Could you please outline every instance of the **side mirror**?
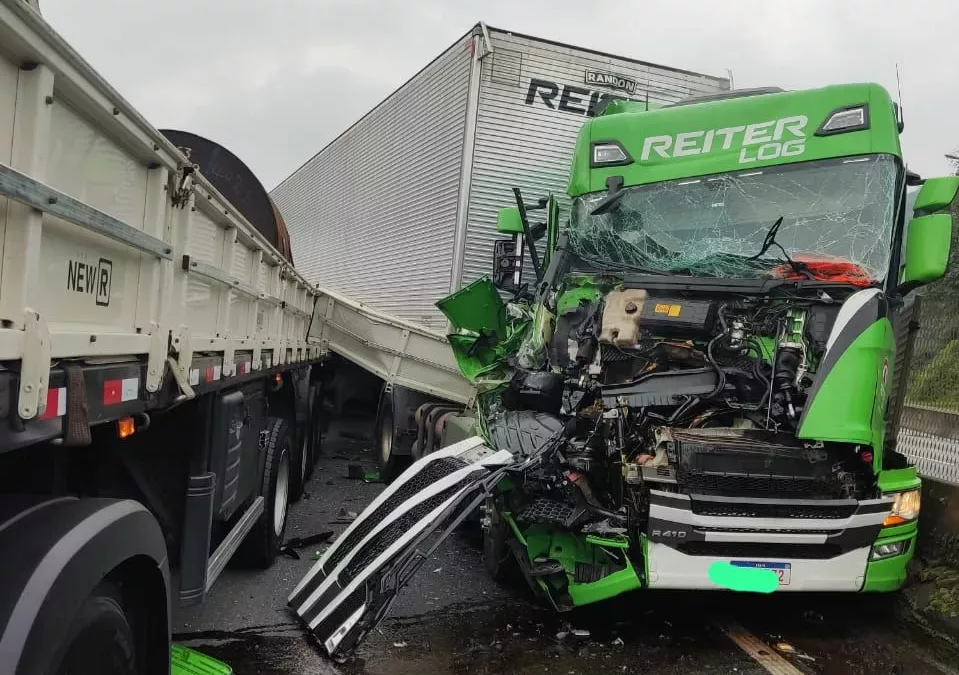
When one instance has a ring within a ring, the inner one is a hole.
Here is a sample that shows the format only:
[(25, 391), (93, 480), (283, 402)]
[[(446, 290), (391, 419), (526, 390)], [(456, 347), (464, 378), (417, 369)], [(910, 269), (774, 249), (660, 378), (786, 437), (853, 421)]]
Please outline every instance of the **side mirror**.
[(959, 176), (928, 178), (924, 180), (916, 198), (913, 209), (917, 212), (931, 213), (945, 208), (951, 205), (959, 189)]
[(917, 215), (909, 221), (907, 227), (903, 268), (900, 280), (899, 291), (904, 294), (920, 286), (939, 279), (944, 276), (948, 263), (952, 238), (953, 221), (951, 213), (934, 213), (950, 207), (959, 189), (959, 177), (938, 177), (926, 179), (916, 196), (912, 211)]
[(509, 207), (501, 209), (498, 213), (497, 222), (497, 231), (504, 234), (508, 234), (512, 235), (517, 234), (522, 235), (524, 232), (522, 218), (518, 207)]
[[(497, 231), (504, 234), (511, 234), (524, 235), (525, 233), (522, 220), (522, 216), (518, 207), (508, 207), (500, 210), (498, 214), (497, 223)], [(534, 241), (538, 241), (546, 234), (547, 228), (546, 223), (532, 223), (530, 233)], [(546, 208), (545, 204), (544, 206), (535, 208)]]
[(909, 222), (906, 240), (905, 262), (899, 288), (900, 292), (904, 294), (920, 286), (939, 279), (944, 276), (948, 263), (951, 244), (953, 223), (951, 215), (947, 213), (939, 213), (914, 218)]
[(492, 279), (495, 287), (508, 292), (515, 292), (521, 284), (521, 278), (517, 279), (517, 271), (521, 272), (521, 262), (516, 253), (516, 239), (503, 239), (494, 242)]

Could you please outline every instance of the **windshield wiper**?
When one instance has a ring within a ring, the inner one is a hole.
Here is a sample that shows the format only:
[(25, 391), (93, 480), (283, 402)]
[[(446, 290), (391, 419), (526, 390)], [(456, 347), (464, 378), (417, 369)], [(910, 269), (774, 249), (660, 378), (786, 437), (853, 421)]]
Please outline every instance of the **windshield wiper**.
[(745, 259), (750, 261), (759, 260), (772, 246), (776, 246), (782, 253), (786, 261), (795, 272), (805, 275), (808, 279), (813, 279), (814, 277), (805, 264), (792, 260), (785, 249), (776, 239), (778, 232), (782, 225), (784, 220), (782, 215), (771, 225), (764, 238), (760, 251), (757, 254)]
[(603, 214), (610, 210), (616, 203), (618, 203), (625, 193), (623, 186), (624, 180), (622, 176), (609, 176), (606, 181), (607, 195), (590, 211), (590, 215), (594, 216)]

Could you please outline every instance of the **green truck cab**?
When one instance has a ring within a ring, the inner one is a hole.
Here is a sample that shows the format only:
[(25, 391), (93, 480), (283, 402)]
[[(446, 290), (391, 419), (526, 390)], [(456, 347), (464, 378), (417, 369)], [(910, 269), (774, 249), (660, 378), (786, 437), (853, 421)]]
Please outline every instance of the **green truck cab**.
[[(640, 588), (885, 592), (901, 588), (916, 543), (920, 482), (915, 469), (895, 450), (886, 425), (896, 353), (895, 325), (904, 294), (944, 276), (949, 254), (957, 177), (921, 179), (905, 169), (899, 138), (902, 128), (898, 107), (878, 84), (847, 84), (806, 91), (749, 90), (687, 100), (655, 110), (640, 102), (615, 102), (581, 127), (570, 171), (568, 220), (561, 223), (557, 199), (549, 197), (528, 208), (517, 190), (518, 205), (500, 212), (493, 274), (439, 303), (454, 326), (450, 338), (461, 369), (478, 387), (477, 424), (490, 445), (525, 459), (530, 468), (504, 479), (486, 502), (484, 522), (487, 568), (496, 577), (515, 561), (533, 588), (562, 610)], [(906, 216), (907, 185), (921, 184), (911, 217)]]

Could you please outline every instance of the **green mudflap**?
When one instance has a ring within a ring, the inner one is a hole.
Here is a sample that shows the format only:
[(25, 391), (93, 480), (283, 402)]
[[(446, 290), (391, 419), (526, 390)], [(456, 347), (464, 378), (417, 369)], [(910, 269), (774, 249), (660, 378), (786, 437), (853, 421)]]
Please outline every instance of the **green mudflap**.
[(181, 645), (172, 645), (171, 650), (171, 675), (232, 675), (233, 671), (232, 667), (213, 658)]

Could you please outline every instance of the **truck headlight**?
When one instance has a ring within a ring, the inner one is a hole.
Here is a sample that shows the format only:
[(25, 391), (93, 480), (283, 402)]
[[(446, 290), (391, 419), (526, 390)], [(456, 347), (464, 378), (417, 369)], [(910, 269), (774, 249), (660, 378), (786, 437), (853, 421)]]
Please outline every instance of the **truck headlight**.
[(920, 489), (915, 489), (896, 493), (895, 492), (892, 513), (886, 517), (883, 523), (884, 527), (894, 526), (915, 520), (918, 516), (920, 511)]
[(617, 141), (601, 141), (592, 144), (591, 165), (593, 167), (619, 166), (624, 165), (631, 164), (633, 161), (626, 150)]
[(869, 119), (868, 105), (862, 104), (853, 106), (847, 106), (834, 110), (824, 121), (814, 134), (817, 136), (825, 136), (861, 130), (870, 128)]

